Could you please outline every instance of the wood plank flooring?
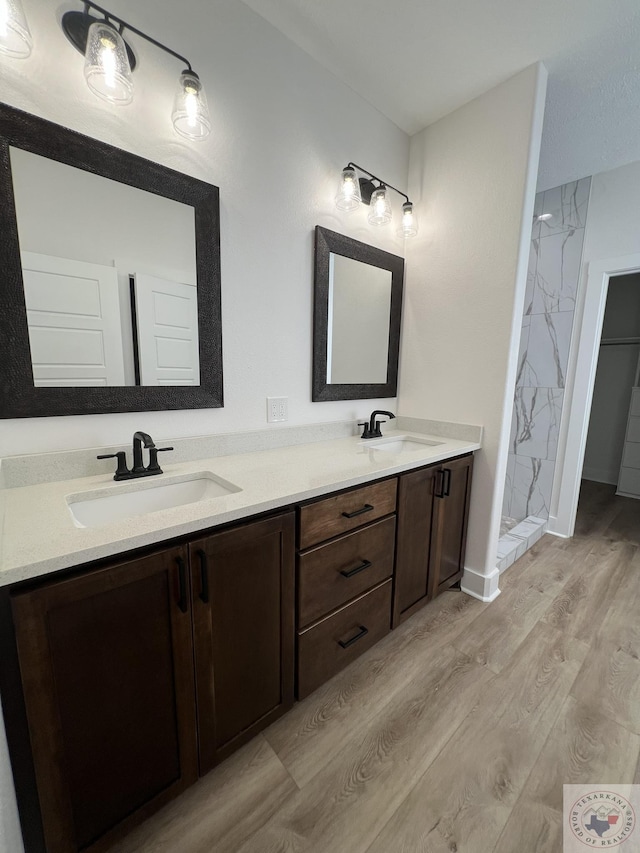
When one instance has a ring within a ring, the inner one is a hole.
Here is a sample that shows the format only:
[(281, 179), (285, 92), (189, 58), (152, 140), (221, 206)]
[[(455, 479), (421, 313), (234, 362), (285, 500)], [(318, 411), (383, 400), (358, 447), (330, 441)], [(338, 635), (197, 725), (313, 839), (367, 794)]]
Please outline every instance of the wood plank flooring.
[(562, 783), (640, 782), (640, 501), (615, 497), (613, 487), (583, 482), (575, 537), (568, 541), (546, 536), (501, 577), (502, 595), (489, 606), (458, 592), (446, 592), (354, 663), (115, 847), (113, 853), (428, 853), (561, 853)]

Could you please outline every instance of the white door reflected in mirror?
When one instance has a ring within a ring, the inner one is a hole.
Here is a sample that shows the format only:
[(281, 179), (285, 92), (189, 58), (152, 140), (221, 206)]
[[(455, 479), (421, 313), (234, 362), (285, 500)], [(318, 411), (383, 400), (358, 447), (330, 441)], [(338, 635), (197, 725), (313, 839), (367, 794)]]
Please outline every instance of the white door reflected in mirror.
[[(34, 386), (64, 387), (159, 385), (200, 385), (198, 330), (195, 215), (191, 206), (11, 146), (10, 154), (32, 361)], [(136, 277), (157, 283), (136, 295), (129, 281)], [(137, 363), (137, 356), (144, 355), (144, 364)]]
[(391, 271), (331, 252), (329, 260), (329, 289), (327, 349), (327, 384), (363, 384), (387, 382), (392, 276)]
[(117, 272), (114, 268), (29, 252), (21, 253), (24, 289), (34, 382), (36, 387), (121, 386), (125, 383)]
[(200, 380), (199, 365), (197, 293), (196, 287), (139, 273), (134, 278), (137, 312), (138, 352), (141, 385), (198, 385)]

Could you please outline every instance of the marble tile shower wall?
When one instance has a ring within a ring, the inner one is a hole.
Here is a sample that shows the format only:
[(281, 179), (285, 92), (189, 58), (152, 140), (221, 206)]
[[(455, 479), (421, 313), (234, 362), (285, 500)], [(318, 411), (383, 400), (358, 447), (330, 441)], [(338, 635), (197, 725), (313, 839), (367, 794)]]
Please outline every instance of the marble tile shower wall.
[[(560, 422), (564, 397), (565, 381), (574, 316), (591, 179), (589, 177), (538, 194), (536, 199), (514, 403), (503, 514), (519, 521), (530, 515), (548, 519)], [(548, 220), (536, 221), (542, 213), (552, 215)]]

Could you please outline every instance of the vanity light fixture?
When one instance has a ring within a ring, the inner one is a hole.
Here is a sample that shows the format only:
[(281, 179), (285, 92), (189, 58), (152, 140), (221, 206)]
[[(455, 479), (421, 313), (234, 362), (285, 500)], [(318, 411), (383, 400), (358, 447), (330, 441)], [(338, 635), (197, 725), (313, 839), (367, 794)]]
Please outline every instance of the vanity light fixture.
[(391, 205), (389, 199), (387, 187), (382, 183), (378, 188), (373, 191), (370, 201), (370, 211), (368, 215), (368, 220), (371, 225), (384, 225), (391, 221), (392, 217)]
[(0, 53), (15, 58), (25, 58), (30, 55), (32, 47), (32, 38), (20, 0), (0, 0)]
[(208, 135), (211, 128), (205, 91), (197, 74), (190, 69), (185, 69), (180, 76), (174, 100), (174, 105), (172, 113), (172, 121), (176, 132), (189, 139), (202, 139)]
[(362, 200), (358, 178), (354, 168), (349, 165), (342, 171), (338, 193), (336, 197), (336, 206), (341, 210), (349, 212), (358, 209)]
[(416, 217), (413, 208), (413, 204), (410, 202), (405, 202), (402, 209), (403, 211), (401, 226), (398, 230), (398, 236), (402, 236), (408, 238), (416, 236), (418, 230), (417, 227)]
[(84, 75), (90, 90), (99, 97), (114, 104), (129, 104), (133, 97), (133, 83), (131, 75), (131, 65), (123, 38), (109, 21), (96, 21), (90, 25), (87, 36)]
[[(130, 103), (133, 97), (132, 71), (136, 68), (137, 63), (135, 54), (123, 36), (126, 29), (181, 61), (186, 67), (180, 75), (172, 113), (173, 127), (179, 135), (192, 140), (204, 139), (211, 130), (207, 101), (203, 86), (188, 60), (171, 49), (90, 0), (84, 0), (84, 12), (74, 11), (66, 12), (62, 17), (61, 25), (66, 36), (76, 49), (85, 55), (85, 77), (90, 90), (99, 97), (113, 104), (122, 105)], [(20, 0), (0, 0), (0, 11), (3, 4), (13, 5)], [(100, 18), (90, 14), (90, 10), (94, 10), (104, 17)]]
[[(371, 208), (368, 217), (369, 223), (375, 225), (384, 225), (392, 220), (392, 212), (388, 191), (392, 190), (402, 196), (405, 200), (402, 209), (402, 216), (401, 225), (397, 232), (398, 236), (406, 238), (415, 236), (418, 231), (416, 217), (412, 203), (406, 194), (354, 163), (349, 162), (342, 172), (335, 204), (339, 209), (349, 212), (358, 209), (361, 203), (367, 204)], [(358, 172), (363, 173), (367, 177), (359, 177)]]

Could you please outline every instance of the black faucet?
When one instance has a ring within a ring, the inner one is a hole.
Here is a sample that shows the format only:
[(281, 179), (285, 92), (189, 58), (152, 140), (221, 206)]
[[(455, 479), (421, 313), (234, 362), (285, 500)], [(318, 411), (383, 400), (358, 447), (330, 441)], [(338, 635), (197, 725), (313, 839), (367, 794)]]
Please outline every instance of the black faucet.
[[(133, 437), (133, 466), (130, 471), (126, 466), (126, 451), (119, 451), (114, 454), (98, 455), (97, 459), (117, 458), (117, 469), (113, 480), (121, 480), (137, 478), (164, 473), (158, 463), (158, 452), (172, 451), (174, 447), (157, 448), (153, 440), (146, 432), (136, 431)], [(145, 448), (149, 449), (149, 465), (145, 468), (143, 464), (143, 456), (142, 449), (143, 443)]]
[(146, 470), (143, 464), (142, 444), (144, 443), (144, 447), (148, 449), (155, 448), (155, 444), (153, 440), (147, 433), (140, 431), (136, 431), (133, 436), (133, 466), (130, 472), (135, 475), (142, 475)]
[(369, 422), (360, 423), (357, 425), (365, 427), (364, 428), (361, 438), (365, 439), (380, 438), (382, 435), (380, 427), (381, 421), (376, 420), (376, 415), (385, 415), (390, 419), (394, 419), (395, 415), (391, 411), (378, 410), (374, 410), (371, 415)]

